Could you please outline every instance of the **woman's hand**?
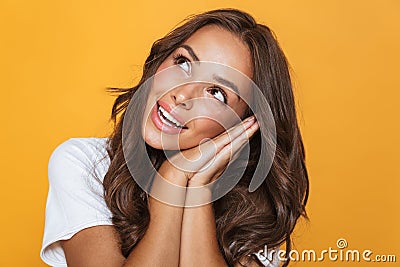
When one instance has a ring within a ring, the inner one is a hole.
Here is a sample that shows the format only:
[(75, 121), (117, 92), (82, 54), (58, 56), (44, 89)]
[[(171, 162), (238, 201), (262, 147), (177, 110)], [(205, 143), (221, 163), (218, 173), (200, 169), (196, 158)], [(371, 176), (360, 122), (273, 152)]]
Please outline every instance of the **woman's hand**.
[(253, 115), (245, 120), (217, 136), (204, 142), (193, 148), (182, 151), (165, 161), (159, 169), (158, 172), (162, 177), (175, 184), (182, 186), (200, 186), (205, 185), (217, 179), (222, 174), (229, 162), (232, 156), (237, 155), (241, 149), (252, 135), (258, 130), (259, 126)]

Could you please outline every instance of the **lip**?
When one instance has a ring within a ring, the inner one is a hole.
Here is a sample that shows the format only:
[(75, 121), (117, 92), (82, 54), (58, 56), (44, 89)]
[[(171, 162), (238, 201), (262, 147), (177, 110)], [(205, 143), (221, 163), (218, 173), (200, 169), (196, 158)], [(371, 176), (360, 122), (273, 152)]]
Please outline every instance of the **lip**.
[[(164, 123), (161, 119), (158, 114), (158, 105), (159, 105), (172, 115), (171, 110), (171, 108), (165, 102), (159, 101), (154, 105), (154, 106), (152, 110), (151, 117), (151, 119), (156, 128), (165, 133), (170, 134), (176, 134), (185, 132), (188, 129), (178, 128), (172, 127)], [(174, 113), (173, 117), (177, 120), (183, 125), (181, 118), (178, 118)]]
[(185, 122), (179, 115), (172, 111), (172, 109), (168, 103), (167, 105), (167, 103), (160, 100), (156, 102), (159, 104), (157, 105), (159, 105), (163, 108), (175, 118), (181, 125), (185, 125)]

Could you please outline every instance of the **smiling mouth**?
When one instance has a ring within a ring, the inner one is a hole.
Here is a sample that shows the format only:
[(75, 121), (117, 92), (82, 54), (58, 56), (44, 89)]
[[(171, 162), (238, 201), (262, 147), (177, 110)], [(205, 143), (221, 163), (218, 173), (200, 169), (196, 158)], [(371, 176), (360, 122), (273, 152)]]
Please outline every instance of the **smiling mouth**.
[(187, 129), (189, 128), (183, 125), (177, 120), (168, 112), (162, 107), (157, 103), (157, 112), (159, 117), (163, 123), (171, 127), (183, 129)]

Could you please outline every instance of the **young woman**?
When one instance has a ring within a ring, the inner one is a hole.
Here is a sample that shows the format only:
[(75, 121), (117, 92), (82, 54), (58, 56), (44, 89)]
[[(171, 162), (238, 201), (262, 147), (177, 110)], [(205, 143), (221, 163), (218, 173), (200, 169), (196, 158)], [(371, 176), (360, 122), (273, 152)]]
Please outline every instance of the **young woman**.
[[(185, 23), (154, 43), (144, 66), (142, 78), (135, 87), (126, 89), (110, 88), (119, 94), (112, 109), (112, 118), (115, 124), (114, 132), (107, 138), (71, 138), (57, 147), (49, 161), (49, 192), (46, 209), (46, 222), (41, 257), (46, 263), (56, 266), (193, 266), (277, 266), (277, 252), (284, 243), (288, 252), (291, 247), (291, 234), (299, 217), (306, 216), (305, 207), (308, 195), (308, 181), (303, 144), (297, 121), (291, 82), (286, 59), (269, 27), (257, 23), (249, 14), (235, 9), (221, 9), (203, 13), (187, 19)], [(228, 189), (218, 196), (215, 181), (235, 181)], [(208, 72), (213, 79), (184, 81), (178, 77), (190, 77)], [(246, 151), (248, 155), (242, 174), (235, 171)], [(257, 169), (261, 164), (269, 170), (261, 175), (263, 179), (255, 182), (253, 176), (260, 173)], [(234, 113), (241, 122), (224, 120)], [(167, 90), (157, 90), (155, 83), (167, 85)], [(180, 82), (177, 86), (167, 81), (175, 78)], [(178, 162), (190, 162), (188, 170)], [(228, 168), (234, 168), (228, 176), (222, 177)], [(235, 74), (224, 77), (230, 69)], [(195, 66), (203, 66), (198, 72)]]

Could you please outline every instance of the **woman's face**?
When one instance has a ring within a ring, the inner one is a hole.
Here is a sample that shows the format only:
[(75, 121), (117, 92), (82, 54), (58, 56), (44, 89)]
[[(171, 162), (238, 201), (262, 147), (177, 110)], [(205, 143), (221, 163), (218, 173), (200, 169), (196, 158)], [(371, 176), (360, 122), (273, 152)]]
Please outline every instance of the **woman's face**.
[[(242, 118), (246, 112), (247, 104), (243, 99), (249, 99), (250, 91), (242, 86), (238, 88), (241, 98), (230, 88), (210, 83), (189, 83), (181, 85), (167, 91), (160, 96), (156, 96), (155, 89), (150, 91), (148, 99), (155, 99), (152, 103), (148, 100), (144, 114), (150, 114), (144, 120), (143, 134), (145, 142), (156, 149), (173, 150), (182, 150), (191, 148), (198, 145), (204, 139), (212, 138), (226, 130), (217, 120), (201, 116), (188, 121), (183, 120), (185, 114), (191, 111), (196, 103), (192, 100), (200, 98), (207, 100), (211, 98), (209, 103), (218, 103), (228, 108)], [(237, 70), (251, 78), (252, 72), (250, 53), (247, 47), (237, 36), (226, 30), (214, 25), (207, 25), (196, 31), (163, 62), (157, 70), (156, 74), (169, 67), (176, 66), (179, 71), (187, 71), (190, 63), (194, 64), (198, 61), (208, 61), (226, 65)], [(219, 112), (210, 105), (209, 112)], [(178, 141), (168, 143), (168, 137)], [(197, 102), (199, 106), (204, 104)]]

